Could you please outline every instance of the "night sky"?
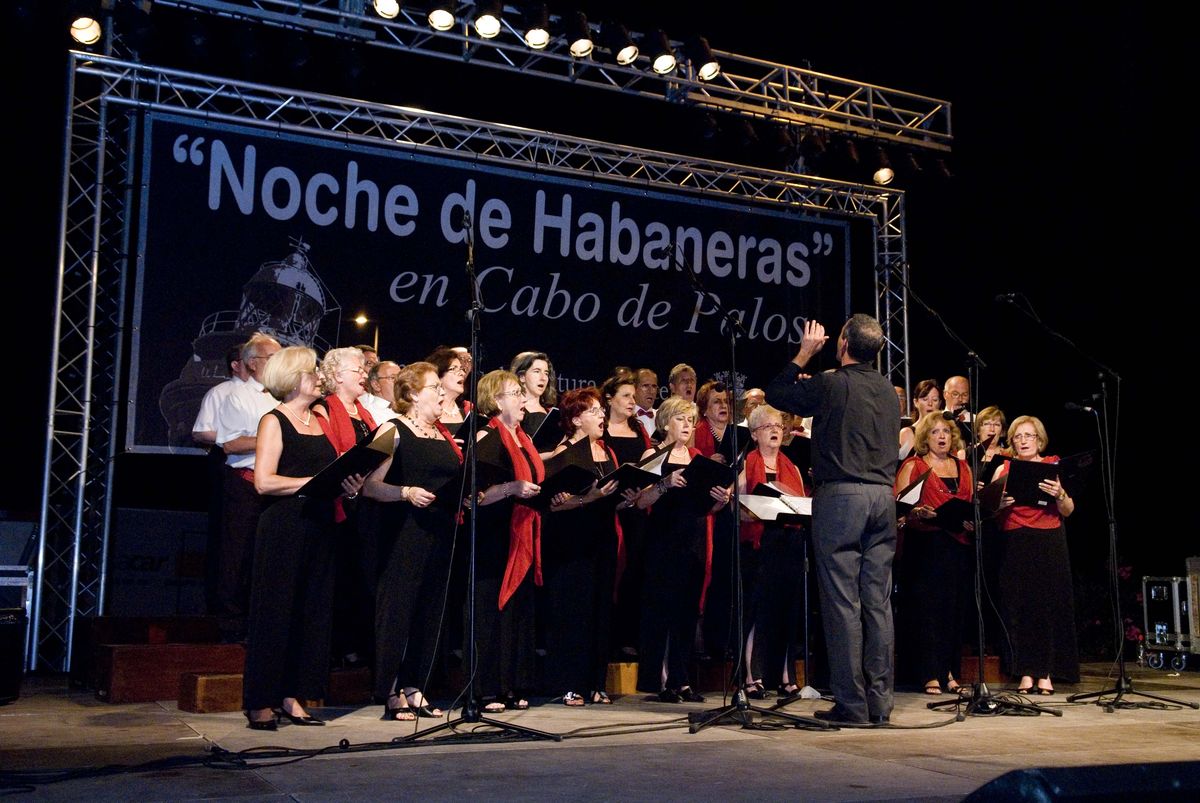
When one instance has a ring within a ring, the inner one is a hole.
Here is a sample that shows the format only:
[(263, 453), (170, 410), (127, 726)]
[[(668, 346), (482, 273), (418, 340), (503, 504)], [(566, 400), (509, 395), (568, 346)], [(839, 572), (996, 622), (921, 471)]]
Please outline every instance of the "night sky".
[[(721, 49), (946, 99), (953, 103), (953, 180), (922, 181), (908, 193), (908, 245), (914, 288), (986, 362), (980, 401), (999, 404), (1009, 415), (1036, 414), (1048, 425), (1052, 453), (1069, 454), (1096, 446), (1093, 421), (1062, 408), (1097, 391), (1096, 373), (1087, 360), (993, 297), (1002, 293), (1022, 292), (1044, 322), (1123, 378), (1117, 480), (1123, 555), (1140, 574), (1183, 574), (1182, 557), (1200, 552), (1195, 514), (1180, 492), (1191, 406), (1183, 405), (1193, 338), (1182, 335), (1196, 297), (1192, 249), (1172, 246), (1186, 236), (1195, 202), (1176, 189), (1196, 173), (1184, 96), (1174, 92), (1186, 57), (1150, 10), (1127, 8), (1101, 16), (1093, 6), (858, 3), (737, 3), (730, 8), (759, 10), (755, 19), (736, 19), (729, 13), (688, 11), (683, 3), (580, 3), (593, 21), (618, 17), (636, 32), (662, 27), (675, 39), (695, 29)], [(10, 355), (9, 428), (22, 469), (3, 489), (0, 507), (17, 516), (35, 516), (39, 506), (59, 218), (65, 40), (46, 2), (29, 18), (17, 19), (16, 68), (5, 71), (9, 97), (6, 204), (11, 289), (4, 324)], [(257, 80), (337, 91), (449, 113), (656, 148), (751, 162), (727, 136), (705, 145), (691, 115), (655, 103), (437, 61), (369, 55), (369, 75), (347, 88), (328, 52), (319, 50), (307, 75), (256, 75)], [(139, 506), (203, 507), (196, 459), (123, 457), (118, 464), (118, 502)], [(913, 380), (962, 372), (965, 355), (934, 319), (912, 304), (909, 313)], [(1097, 483), (1084, 494), (1069, 529), (1077, 571), (1093, 575), (1103, 569), (1107, 539)], [(179, 59), (183, 50), (165, 41), (147, 61)], [(218, 71), (238, 69), (227, 51), (217, 55)]]

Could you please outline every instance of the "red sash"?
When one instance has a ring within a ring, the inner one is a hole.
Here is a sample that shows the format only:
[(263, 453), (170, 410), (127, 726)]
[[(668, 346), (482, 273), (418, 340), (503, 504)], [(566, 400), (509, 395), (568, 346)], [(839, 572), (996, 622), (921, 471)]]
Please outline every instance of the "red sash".
[[(521, 504), (514, 504), (510, 526), (510, 539), (507, 563), (498, 601), (499, 609), (503, 608), (525, 578), (531, 566), (534, 570), (534, 581), (536, 585), (542, 585), (540, 541), (540, 513), (532, 508)], [(531, 439), (519, 426), (516, 431), (516, 439), (501, 423), (498, 418), (493, 418), (487, 425), (496, 430), (511, 461), (515, 480), (541, 483), (545, 476), (544, 465)], [(529, 463), (521, 454), (522, 450), (529, 456)], [(529, 470), (532, 462), (534, 472)]]
[[(808, 496), (802, 477), (796, 466), (780, 451), (776, 459), (776, 484), (796, 495)], [(766, 472), (765, 461), (757, 448), (747, 453), (745, 465), (746, 481), (746, 493), (752, 493), (757, 486), (766, 481)], [(747, 522), (743, 521), (740, 525), (740, 541), (750, 541), (755, 549), (759, 549), (764, 528), (763, 523), (758, 521)]]

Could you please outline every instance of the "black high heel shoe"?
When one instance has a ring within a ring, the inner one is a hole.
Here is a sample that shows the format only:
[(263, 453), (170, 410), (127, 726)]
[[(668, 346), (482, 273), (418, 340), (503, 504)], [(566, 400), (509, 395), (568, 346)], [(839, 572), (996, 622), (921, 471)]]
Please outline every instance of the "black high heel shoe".
[(301, 717), (287, 712), (286, 709), (280, 708), (275, 711), (279, 717), (286, 718), (293, 724), (301, 726), (323, 726), (327, 723), (321, 719), (317, 717), (309, 715)]
[(277, 726), (278, 717), (273, 715), (272, 718), (264, 720), (255, 720), (251, 718), (249, 711), (243, 711), (247, 721), (247, 727), (252, 730), (269, 731), (277, 731)]
[(413, 691), (403, 693), (409, 705), (409, 709), (414, 712), (417, 717), (430, 718), (439, 718), (445, 715), (443, 711), (430, 706), (421, 691), (417, 689), (413, 689)]
[(402, 722), (415, 720), (416, 716), (407, 704), (393, 708), (389, 704), (394, 697), (398, 701), (402, 699), (399, 695), (391, 695), (384, 705), (384, 712), (380, 719), (383, 721), (395, 721)]

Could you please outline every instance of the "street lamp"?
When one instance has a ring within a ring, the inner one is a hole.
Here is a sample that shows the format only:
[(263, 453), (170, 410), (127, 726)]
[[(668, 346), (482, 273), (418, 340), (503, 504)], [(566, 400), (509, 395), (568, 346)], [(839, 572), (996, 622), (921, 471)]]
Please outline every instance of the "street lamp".
[[(353, 320), (357, 327), (361, 329), (365, 327), (372, 322), (364, 312), (360, 312)], [(375, 321), (373, 336), (373, 347), (376, 353), (378, 353), (379, 345), (379, 324)]]

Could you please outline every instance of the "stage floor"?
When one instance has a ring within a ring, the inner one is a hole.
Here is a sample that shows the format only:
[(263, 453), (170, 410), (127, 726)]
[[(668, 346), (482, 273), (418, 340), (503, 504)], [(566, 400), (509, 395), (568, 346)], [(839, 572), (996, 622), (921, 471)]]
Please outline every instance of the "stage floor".
[[(890, 727), (829, 732), (712, 727), (690, 735), (685, 715), (721, 704), (715, 695), (704, 705), (667, 705), (628, 695), (612, 705), (570, 709), (554, 701), (496, 718), (565, 736), (561, 742), (501, 741), (471, 736), (465, 743), (426, 742), (393, 747), (391, 739), (413, 733), (412, 723), (380, 722), (380, 708), (328, 708), (319, 712), (331, 722), (324, 729), (283, 725), (277, 733), (250, 732), (239, 713), (199, 715), (179, 711), (174, 702), (116, 705), (99, 702), (89, 693), (66, 691), (65, 679), (28, 678), (19, 701), (0, 708), (0, 794), (26, 788), (20, 799), (52, 799), (56, 801), (238, 799), (242, 800), (487, 799), (657, 800), (686, 799), (955, 800), (1011, 769), (1200, 760), (1200, 712), (1189, 708), (1106, 710), (1093, 704), (1067, 704), (1066, 694), (1108, 687), (1109, 664), (1085, 666), (1082, 684), (1029, 700), (1063, 711), (1063, 716), (977, 716), (955, 723), (953, 712), (928, 710), (929, 695), (900, 692)], [(1192, 670), (1179, 675), (1132, 667), (1136, 689), (1200, 703), (1200, 675)], [(253, 749), (267, 747), (326, 752), (299, 762)], [(830, 706), (824, 701), (799, 701), (784, 709), (802, 716)], [(204, 765), (217, 746), (236, 755)]]

